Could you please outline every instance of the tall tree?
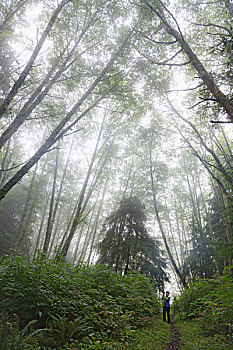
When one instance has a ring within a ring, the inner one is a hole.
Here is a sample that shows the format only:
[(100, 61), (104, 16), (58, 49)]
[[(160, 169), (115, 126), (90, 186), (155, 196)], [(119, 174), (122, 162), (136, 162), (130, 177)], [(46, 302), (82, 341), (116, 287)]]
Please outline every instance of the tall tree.
[(128, 270), (137, 270), (149, 276), (155, 280), (162, 286), (166, 276), (164, 269), (166, 265), (160, 250), (158, 241), (149, 235), (145, 225), (146, 218), (144, 205), (137, 197), (131, 197), (122, 199), (117, 210), (110, 215), (105, 221), (103, 228), (104, 239), (98, 244), (99, 255), (98, 263), (113, 266), (116, 272), (127, 274)]

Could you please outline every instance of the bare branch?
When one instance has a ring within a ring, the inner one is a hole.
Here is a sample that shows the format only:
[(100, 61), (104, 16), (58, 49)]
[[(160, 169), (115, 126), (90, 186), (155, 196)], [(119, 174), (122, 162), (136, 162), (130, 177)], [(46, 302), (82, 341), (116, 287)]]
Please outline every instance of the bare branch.
[(228, 32), (230, 36), (232, 36), (232, 32), (227, 28), (223, 26), (212, 23), (202, 24), (204, 23), (197, 23), (187, 20), (189, 23), (197, 26), (210, 27), (210, 26), (222, 29)]
[(69, 136), (78, 132), (85, 129), (84, 128), (83, 126), (82, 128), (80, 128), (74, 131), (67, 134), (64, 134), (63, 137)]
[(183, 51), (182, 49), (177, 52), (170, 58), (162, 62), (157, 62), (152, 59), (144, 54), (145, 53), (140, 52), (138, 48), (136, 46), (135, 49), (138, 53), (149, 61), (153, 64), (160, 65), (177, 66), (182, 66), (190, 64), (190, 61), (185, 62), (181, 63), (166, 63), (168, 62), (175, 58), (179, 53)]
[(166, 91), (166, 93), (173, 92), (190, 91), (196, 90), (198, 88), (204, 85), (204, 83), (202, 83), (196, 86), (196, 87), (184, 89), (178, 89), (170, 90)]
[(208, 162), (204, 159), (202, 157), (203, 162), (204, 162), (211, 167), (215, 168), (216, 170), (220, 171), (220, 169), (216, 166)]
[(24, 162), (10, 168), (6, 169), (0, 169), (0, 172), (6, 172), (17, 168), (25, 164), (26, 162), (27, 161)]
[(210, 101), (217, 102), (217, 100), (209, 98), (210, 99), (205, 99), (201, 98), (203, 99), (194, 105), (188, 108), (188, 109), (192, 109), (205, 102)]
[(140, 34), (145, 38), (154, 43), (159, 44), (171, 45), (177, 43), (177, 40), (166, 42), (168, 41), (157, 41), (149, 37), (143, 33), (139, 31), (137, 32)]
[(227, 123), (232, 124), (233, 124), (233, 121), (218, 121), (210, 120), (211, 123), (221, 124), (219, 123), (223, 124), (226, 123), (224, 124), (229, 124)]
[(161, 0), (159, 0), (159, 1), (162, 6), (168, 13), (172, 18), (176, 24), (177, 28), (178, 28), (178, 32), (179, 32), (181, 37), (183, 40), (184, 42), (184, 38), (182, 32), (178, 23), (176, 19), (173, 15), (164, 4)]

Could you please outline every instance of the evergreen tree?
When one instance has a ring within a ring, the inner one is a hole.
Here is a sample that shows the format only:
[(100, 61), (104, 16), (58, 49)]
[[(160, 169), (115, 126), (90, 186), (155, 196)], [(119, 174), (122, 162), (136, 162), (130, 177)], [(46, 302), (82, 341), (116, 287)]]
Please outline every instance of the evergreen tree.
[(163, 286), (163, 281), (168, 279), (164, 270), (166, 266), (165, 261), (160, 250), (158, 240), (150, 236), (145, 225), (146, 217), (144, 204), (136, 197), (130, 197), (121, 199), (119, 207), (105, 220), (102, 232), (104, 233), (104, 239), (99, 243), (98, 247), (100, 256), (99, 255), (98, 263), (103, 264), (107, 264), (114, 267), (115, 271), (122, 274), (126, 274), (131, 270), (136, 270), (155, 280), (159, 285)]

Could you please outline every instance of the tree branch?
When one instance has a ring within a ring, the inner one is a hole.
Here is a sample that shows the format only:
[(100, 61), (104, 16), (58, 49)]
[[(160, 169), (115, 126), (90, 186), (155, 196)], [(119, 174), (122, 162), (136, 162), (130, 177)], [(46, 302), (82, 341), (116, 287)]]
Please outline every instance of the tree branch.
[(189, 23), (197, 26), (209, 27), (210, 26), (222, 29), (228, 32), (230, 36), (232, 36), (232, 32), (227, 28), (223, 26), (212, 23), (203, 24), (201, 23), (197, 23), (187, 20)]
[(182, 63), (166, 63), (172, 60), (181, 52), (182, 52), (182, 49), (177, 52), (170, 58), (162, 62), (157, 62), (153, 60), (141, 52), (139, 50), (137, 47), (134, 47), (137, 52), (142, 56), (152, 63), (153, 64), (160, 65), (177, 66), (182, 66), (190, 64), (190, 61)]
[(191, 91), (195, 90), (200, 87), (204, 85), (204, 83), (202, 83), (196, 86), (196, 87), (184, 89), (177, 89), (165, 91), (166, 93), (184, 91)]
[(149, 37), (142, 32), (138, 31), (139, 35), (140, 34), (145, 38), (150, 41), (154, 43), (159, 44), (171, 45), (177, 43), (177, 40), (166, 42), (168, 41), (157, 41)]

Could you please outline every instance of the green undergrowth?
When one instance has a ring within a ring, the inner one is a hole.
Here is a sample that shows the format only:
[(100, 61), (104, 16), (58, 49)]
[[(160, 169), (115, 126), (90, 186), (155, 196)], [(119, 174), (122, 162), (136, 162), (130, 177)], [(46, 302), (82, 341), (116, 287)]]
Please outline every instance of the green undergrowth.
[(167, 346), (170, 341), (170, 326), (167, 324), (161, 321), (158, 317), (154, 317), (147, 326), (140, 329), (134, 330), (128, 338), (120, 341), (118, 340), (101, 341), (96, 339), (93, 343), (88, 345), (80, 344), (72, 345), (69, 347), (65, 347), (61, 350), (85, 350), (89, 349), (98, 350), (151, 350), (164, 350)]
[(232, 350), (233, 348), (232, 340), (229, 335), (221, 334), (208, 335), (203, 329), (200, 323), (194, 319), (190, 321), (177, 321), (176, 324), (180, 329), (181, 333), (182, 344), (181, 349), (184, 350)]
[[(159, 312), (160, 305), (156, 295), (156, 286), (151, 284), (150, 280), (138, 273), (131, 273), (126, 276), (120, 276), (111, 269), (103, 266), (96, 266), (88, 267), (84, 266), (74, 267), (65, 262), (61, 259), (47, 260), (40, 256), (32, 260), (28, 260), (21, 256), (11, 256), (4, 259), (0, 265), (0, 341), (2, 345), (1, 350), (41, 350), (62, 349), (67, 350), (90, 349), (131, 349), (129, 344), (134, 344), (132, 348), (137, 349), (137, 344), (142, 343), (145, 336), (149, 343), (155, 333), (162, 345), (164, 338), (162, 327), (166, 330), (166, 325), (155, 323), (154, 318)], [(121, 348), (116, 344), (121, 344)]]
[(159, 350), (165, 349), (170, 341), (170, 325), (157, 318), (154, 318), (150, 325), (140, 330), (136, 331), (134, 335), (132, 340), (126, 345), (129, 347), (121, 348), (125, 350), (127, 349), (132, 350), (150, 350), (154, 349)]
[(233, 266), (228, 266), (225, 270), (223, 275), (204, 280), (198, 279), (189, 285), (189, 288), (184, 291), (173, 303), (173, 309), (176, 315), (176, 320), (180, 322), (182, 331), (183, 349), (206, 349), (210, 350), (215, 349), (233, 349), (233, 273), (232, 275)]

